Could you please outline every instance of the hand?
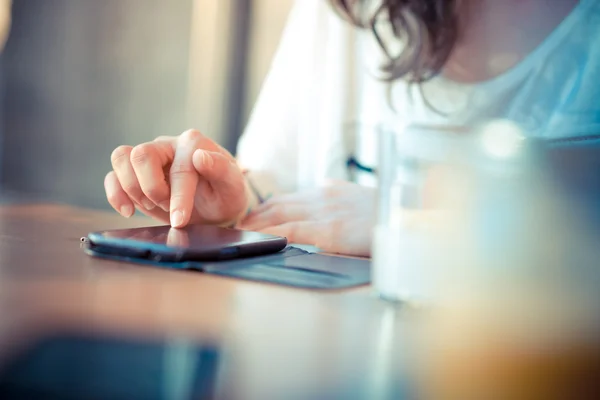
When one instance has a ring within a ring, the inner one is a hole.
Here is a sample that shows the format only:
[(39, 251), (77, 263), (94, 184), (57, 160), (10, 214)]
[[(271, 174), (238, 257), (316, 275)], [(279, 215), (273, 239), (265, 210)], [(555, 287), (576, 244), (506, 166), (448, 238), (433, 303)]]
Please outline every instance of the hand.
[(369, 256), (375, 215), (376, 190), (355, 184), (347, 183), (335, 183), (329, 186), (310, 192), (283, 195), (272, 198), (256, 208), (237, 226), (242, 229), (257, 231), (285, 237), (292, 243), (313, 245), (326, 252), (360, 256)]
[(136, 207), (142, 212), (162, 222), (169, 223), (174, 227), (182, 227), (190, 223), (201, 223), (222, 224), (235, 221), (245, 212), (249, 202), (244, 177), (233, 156), (220, 146), (197, 131), (191, 130), (178, 136), (170, 137), (160, 137), (153, 141), (135, 146), (121, 146), (114, 150), (111, 156), (113, 170), (107, 174), (104, 184), (109, 203), (126, 218), (132, 216)]

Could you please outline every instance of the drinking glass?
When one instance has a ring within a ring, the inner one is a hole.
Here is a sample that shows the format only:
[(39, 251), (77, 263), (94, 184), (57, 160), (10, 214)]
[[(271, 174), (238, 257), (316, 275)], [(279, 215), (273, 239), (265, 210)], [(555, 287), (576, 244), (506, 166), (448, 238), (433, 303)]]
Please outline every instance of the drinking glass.
[[(438, 272), (440, 255), (435, 229), (431, 230), (431, 220), (435, 214), (430, 196), (430, 187), (437, 185), (431, 181), (435, 176), (437, 171), (449, 170), (452, 163), (463, 158), (469, 151), (468, 131), (461, 127), (410, 125), (397, 131), (384, 126), (379, 127), (378, 203), (377, 222), (374, 230), (373, 243), (372, 279), (374, 289), (377, 295), (386, 300), (420, 303), (430, 301), (435, 294), (441, 276)], [(458, 188), (456, 182), (451, 183), (446, 180), (443, 186)]]

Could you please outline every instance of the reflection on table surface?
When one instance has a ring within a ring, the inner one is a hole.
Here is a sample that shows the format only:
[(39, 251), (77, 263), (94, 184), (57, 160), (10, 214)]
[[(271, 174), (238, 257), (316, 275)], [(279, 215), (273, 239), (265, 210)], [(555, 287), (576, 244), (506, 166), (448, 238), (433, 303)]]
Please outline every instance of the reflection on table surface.
[(0, 369), (0, 397), (8, 399), (23, 398), (65, 399), (70, 398), (91, 399), (96, 398), (109, 399), (189, 399), (214, 398), (217, 380), (219, 353), (217, 348), (209, 344), (196, 343), (174, 338), (167, 340), (144, 340), (119, 337), (64, 334), (45, 338), (33, 343), (14, 357)]
[[(141, 390), (138, 398), (185, 398), (186, 394), (212, 388), (217, 399), (312, 399), (316, 398), (381, 399), (414, 398), (415, 393), (438, 399), (442, 393), (477, 394), (509, 387), (528, 395), (509, 398), (543, 398), (543, 390), (587, 387), (588, 391), (599, 387), (580, 384), (598, 381), (598, 360), (597, 341), (578, 341), (580, 346), (536, 346), (510, 337), (498, 324), (500, 312), (487, 312), (483, 319), (481, 309), (448, 316), (431, 325), (430, 311), (388, 304), (374, 298), (369, 287), (340, 291), (311, 291), (225, 278), (188, 271), (176, 271), (95, 259), (84, 254), (79, 247), (79, 239), (91, 231), (149, 225), (151, 221), (143, 218), (126, 220), (111, 214), (60, 206), (38, 205), (13, 205), (0, 207), (0, 382), (36, 381), (42, 389), (47, 359), (59, 361), (50, 364), (76, 369), (82, 378), (79, 390), (87, 390), (84, 377), (97, 376), (93, 383), (105, 390), (117, 390), (118, 382), (97, 371), (113, 370), (130, 383), (157, 376), (152, 386), (124, 387)], [(73, 378), (54, 369), (56, 379), (71, 385)], [(536, 377), (533, 382), (518, 378), (522, 375)], [(126, 367), (140, 361), (141, 369)], [(156, 397), (144, 396), (149, 387)], [(507, 302), (513, 309), (518, 302)]]
[(219, 349), (219, 393), (222, 398), (264, 399), (269, 398), (312, 398), (320, 393), (349, 391), (362, 399), (368, 387), (365, 365), (378, 333), (381, 311), (386, 306), (373, 298), (368, 287), (339, 291), (310, 291), (206, 275), (197, 272), (175, 271), (95, 259), (85, 255), (79, 246), (81, 237), (92, 231), (153, 224), (145, 218), (126, 220), (111, 214), (60, 206), (32, 205), (24, 206), (12, 205), (0, 209), (0, 364), (7, 362), (49, 335), (54, 338), (59, 332), (75, 332), (79, 335), (123, 337), (133, 340), (168, 340), (181, 337), (192, 343), (212, 343)]

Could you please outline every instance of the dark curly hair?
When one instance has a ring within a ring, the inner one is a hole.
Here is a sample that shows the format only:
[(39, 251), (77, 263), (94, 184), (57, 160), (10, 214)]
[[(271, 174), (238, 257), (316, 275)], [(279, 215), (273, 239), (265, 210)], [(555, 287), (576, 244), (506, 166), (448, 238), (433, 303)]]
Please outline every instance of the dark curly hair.
[[(447, 62), (458, 40), (465, 9), (463, 5), (468, 0), (381, 0), (374, 10), (372, 0), (328, 0), (342, 17), (359, 27), (370, 29), (386, 55), (387, 61), (382, 65), (383, 79), (389, 82), (399, 79), (403, 79), (410, 83), (420, 84), (439, 74)], [(402, 48), (398, 54), (392, 54), (390, 47), (382, 38), (381, 30), (382, 24), (388, 24), (394, 37), (402, 43)]]

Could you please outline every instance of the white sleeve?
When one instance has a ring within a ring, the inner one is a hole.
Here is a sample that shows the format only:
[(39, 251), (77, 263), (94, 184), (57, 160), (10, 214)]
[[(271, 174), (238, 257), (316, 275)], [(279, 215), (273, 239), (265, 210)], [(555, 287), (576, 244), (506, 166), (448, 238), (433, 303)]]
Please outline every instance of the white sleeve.
[(303, 74), (307, 74), (307, 62), (311, 59), (314, 52), (310, 38), (305, 35), (318, 16), (314, 14), (316, 0), (297, 0), (290, 14), (277, 51), (245, 130), (239, 141), (237, 149), (237, 158), (240, 166), (248, 171), (248, 177), (263, 196), (276, 193), (291, 192), (297, 189), (299, 116), (303, 90)]
[(0, 51), (3, 50), (9, 35), (11, 24), (12, 19), (11, 15), (12, 7), (12, 0), (0, 0)]

